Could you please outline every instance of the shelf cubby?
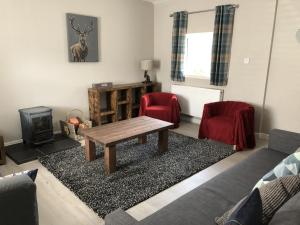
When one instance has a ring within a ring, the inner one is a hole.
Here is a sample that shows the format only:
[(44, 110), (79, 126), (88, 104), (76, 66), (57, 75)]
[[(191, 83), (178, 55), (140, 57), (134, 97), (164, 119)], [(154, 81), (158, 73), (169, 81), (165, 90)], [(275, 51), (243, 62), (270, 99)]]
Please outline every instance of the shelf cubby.
[(105, 124), (127, 119), (138, 116), (139, 109), (140, 105), (140, 97), (146, 93), (156, 91), (157, 84), (153, 82), (151, 83), (136, 83), (130, 84), (114, 85), (110, 87), (95, 88), (89, 88), (88, 92), (89, 98), (89, 106), (90, 118), (92, 121), (94, 126), (97, 126)]

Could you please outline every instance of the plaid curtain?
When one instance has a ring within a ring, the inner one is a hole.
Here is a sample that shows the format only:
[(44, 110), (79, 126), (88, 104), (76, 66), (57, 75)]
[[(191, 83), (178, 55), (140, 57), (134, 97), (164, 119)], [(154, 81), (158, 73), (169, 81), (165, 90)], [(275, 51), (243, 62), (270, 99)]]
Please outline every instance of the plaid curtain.
[(212, 52), (211, 78), (210, 83), (217, 86), (223, 86), (227, 85), (230, 59), (231, 47), (234, 20), (235, 10), (235, 6), (231, 5), (216, 6), (216, 14), (215, 19), (214, 32)]
[(172, 46), (172, 52), (171, 73), (171, 79), (174, 81), (178, 81), (183, 82), (185, 79), (183, 69), (184, 71), (184, 64), (185, 44), (185, 40), (187, 31), (188, 21), (188, 12), (184, 11), (180, 12), (177, 12), (173, 14), (173, 19), (174, 17), (173, 24)]

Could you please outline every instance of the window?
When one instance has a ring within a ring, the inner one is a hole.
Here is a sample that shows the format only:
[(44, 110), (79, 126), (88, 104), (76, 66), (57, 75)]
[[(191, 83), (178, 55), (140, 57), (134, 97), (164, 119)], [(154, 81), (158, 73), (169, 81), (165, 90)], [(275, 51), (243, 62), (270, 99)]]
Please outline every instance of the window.
[(191, 77), (203, 79), (209, 79), (210, 77), (211, 64), (212, 48), (213, 36), (213, 32), (205, 32), (201, 33), (193, 33), (187, 34), (186, 39), (186, 47), (184, 65), (184, 73), (186, 77)]

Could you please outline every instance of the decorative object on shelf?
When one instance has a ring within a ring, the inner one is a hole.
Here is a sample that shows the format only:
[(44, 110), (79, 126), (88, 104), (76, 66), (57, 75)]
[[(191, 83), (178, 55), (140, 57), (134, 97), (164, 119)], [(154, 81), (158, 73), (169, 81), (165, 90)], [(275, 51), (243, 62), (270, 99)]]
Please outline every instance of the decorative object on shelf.
[(103, 83), (96, 83), (92, 84), (92, 87), (95, 88), (103, 88), (112, 87), (113, 83), (112, 85), (112, 82), (107, 82)]
[(0, 165), (3, 164), (7, 163), (6, 162), (6, 158), (4, 146), (4, 140), (2, 136), (0, 136)]
[(52, 109), (47, 107), (41, 106), (37, 107), (29, 108), (19, 110), (21, 122), (22, 130), (22, 135), (23, 143), (26, 144), (31, 144), (38, 145), (46, 143), (53, 141), (53, 134), (52, 113)]
[(63, 135), (71, 138), (77, 141), (79, 141), (83, 139), (82, 132), (82, 130), (87, 129), (92, 127), (92, 122), (88, 120), (84, 119), (83, 113), (81, 110), (77, 109), (73, 109), (67, 114), (66, 119), (65, 121), (60, 121), (61, 131)]
[(69, 62), (98, 62), (98, 22), (96, 17), (86, 16), (75, 14), (67, 13), (66, 16), (67, 24), (68, 44)]
[(148, 73), (148, 71), (152, 70), (153, 68), (153, 60), (142, 60), (141, 63), (141, 69), (145, 71), (144, 73), (144, 77), (145, 79), (144, 83), (149, 83), (151, 82), (150, 77)]
[(90, 119), (93, 123), (94, 126), (98, 126), (107, 123), (115, 122), (120, 120), (129, 119), (133, 117), (137, 117), (138, 115), (140, 105), (140, 98), (146, 93), (156, 91), (157, 87), (157, 83), (153, 82), (149, 83), (143, 83), (139, 83), (112, 85), (111, 87), (101, 88), (89, 88), (88, 92), (89, 100), (89, 105)]

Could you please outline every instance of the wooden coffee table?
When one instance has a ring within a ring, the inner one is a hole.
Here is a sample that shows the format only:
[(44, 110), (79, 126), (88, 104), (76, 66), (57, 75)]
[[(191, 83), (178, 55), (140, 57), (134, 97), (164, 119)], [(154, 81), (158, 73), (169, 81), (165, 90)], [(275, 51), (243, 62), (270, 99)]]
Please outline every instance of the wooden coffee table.
[(160, 152), (164, 152), (168, 150), (168, 129), (173, 128), (173, 124), (168, 122), (163, 121), (145, 116), (139, 117), (122, 121), (100, 126), (85, 130), (83, 133), (85, 137), (85, 154), (86, 160), (91, 161), (95, 160), (96, 156), (96, 152), (95, 143), (101, 143), (104, 147), (104, 164), (105, 174), (110, 174), (116, 171), (116, 144), (130, 139), (137, 138), (139, 139), (139, 143), (143, 144), (147, 142), (147, 134), (157, 132), (159, 133), (158, 144), (158, 148)]

